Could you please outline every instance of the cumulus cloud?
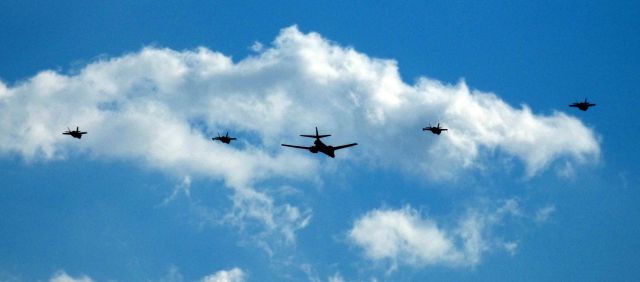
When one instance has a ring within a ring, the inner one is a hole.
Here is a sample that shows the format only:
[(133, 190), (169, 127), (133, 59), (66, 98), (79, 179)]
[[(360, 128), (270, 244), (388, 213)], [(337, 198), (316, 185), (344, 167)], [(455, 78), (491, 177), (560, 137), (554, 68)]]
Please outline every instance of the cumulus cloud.
[(216, 274), (209, 275), (200, 280), (202, 282), (241, 282), (245, 281), (246, 274), (242, 270), (238, 268), (234, 268), (229, 270), (222, 270), (215, 273)]
[[(483, 166), (486, 160), (482, 157), (496, 151), (502, 156), (521, 160), (529, 176), (535, 175), (558, 159), (570, 164), (596, 160), (599, 154), (599, 145), (592, 131), (575, 118), (559, 112), (548, 115), (536, 115), (526, 105), (515, 109), (493, 94), (469, 89), (464, 80), (452, 86), (423, 76), (413, 85), (401, 81), (396, 61), (375, 58), (329, 41), (316, 33), (302, 33), (295, 27), (284, 28), (271, 45), (253, 49), (256, 53), (235, 63), (229, 56), (204, 48), (182, 51), (163, 48), (147, 47), (138, 52), (92, 62), (71, 75), (45, 70), (26, 80), (9, 86), (0, 81), (0, 131), (0, 154), (18, 154), (28, 161), (61, 160), (72, 154), (82, 154), (98, 159), (125, 160), (181, 177), (203, 177), (221, 180), (233, 190), (234, 209), (228, 218), (255, 221), (273, 232), (283, 234), (291, 241), (296, 230), (305, 226), (309, 219), (309, 210), (277, 201), (259, 186), (261, 181), (276, 179), (313, 179), (321, 169), (315, 157), (301, 151), (280, 148), (278, 144), (309, 141), (296, 138), (297, 134), (310, 133), (314, 126), (334, 135), (328, 142), (335, 144), (359, 142), (359, 146), (339, 152), (337, 160), (349, 160), (422, 172), (434, 179), (454, 177), (463, 171)], [(441, 122), (451, 130), (436, 138), (419, 131), (427, 122)], [(228, 129), (240, 141), (230, 146), (211, 142), (209, 137)], [(68, 126), (78, 126), (89, 132), (81, 141), (60, 134)]]
[(58, 271), (51, 277), (49, 281), (52, 282), (93, 282), (94, 280), (89, 277), (85, 275), (83, 275), (77, 278), (75, 278), (69, 275), (64, 271)]
[(408, 206), (401, 209), (377, 209), (367, 213), (355, 221), (353, 226), (348, 235), (352, 243), (364, 250), (364, 255), (368, 258), (375, 261), (390, 261), (392, 271), (399, 265), (409, 265), (417, 267), (428, 265), (471, 266), (477, 265), (481, 260), (482, 254), (492, 249), (501, 247), (511, 252), (515, 251), (515, 246), (503, 242), (490, 236), (492, 227), (503, 222), (504, 218), (508, 216), (516, 216), (520, 213), (519, 209), (514, 208), (513, 200), (508, 200), (501, 206), (492, 210), (485, 210), (473, 209), (457, 220), (456, 224), (448, 226), (437, 222), (433, 219), (423, 216), (416, 210)]

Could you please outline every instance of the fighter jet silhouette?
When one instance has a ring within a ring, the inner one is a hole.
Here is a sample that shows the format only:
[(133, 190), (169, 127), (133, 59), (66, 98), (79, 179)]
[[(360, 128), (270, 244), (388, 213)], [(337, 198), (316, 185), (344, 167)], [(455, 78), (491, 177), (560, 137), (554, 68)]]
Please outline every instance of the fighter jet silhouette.
[(596, 106), (596, 104), (589, 103), (586, 98), (585, 99), (583, 102), (579, 102), (573, 103), (568, 106), (572, 107), (576, 107), (581, 110), (583, 111), (587, 111), (589, 107)]
[(220, 136), (220, 135), (218, 132), (218, 136), (211, 139), (214, 141), (221, 141), (222, 143), (229, 144), (232, 140), (236, 140), (236, 138), (230, 137), (228, 131), (227, 132), (225, 136)]
[(73, 131), (71, 131), (68, 127), (68, 131), (67, 131), (61, 134), (67, 135), (71, 135), (74, 138), (81, 139), (83, 134), (87, 134), (87, 132), (83, 132), (79, 131), (79, 127), (77, 127), (77, 129)]
[(315, 154), (319, 152), (323, 153), (331, 157), (331, 158), (335, 158), (335, 151), (341, 149), (353, 146), (358, 145), (357, 143), (353, 143), (345, 145), (337, 146), (332, 146), (324, 144), (320, 139), (325, 137), (332, 136), (330, 135), (319, 135), (317, 127), (316, 128), (316, 135), (299, 135), (303, 137), (315, 138), (314, 145), (310, 147), (298, 146), (295, 145), (281, 144), (283, 146), (302, 149), (306, 149)]
[(449, 129), (441, 128), (439, 122), (436, 127), (432, 127), (429, 123), (429, 126), (422, 129), (424, 131), (430, 131), (434, 134), (440, 135), (442, 131), (446, 131)]

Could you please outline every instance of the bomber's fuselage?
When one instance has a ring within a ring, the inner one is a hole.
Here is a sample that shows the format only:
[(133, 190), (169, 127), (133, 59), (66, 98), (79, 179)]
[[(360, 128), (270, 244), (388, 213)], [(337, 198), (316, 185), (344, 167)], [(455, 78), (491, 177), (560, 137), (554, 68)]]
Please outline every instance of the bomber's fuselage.
[(316, 153), (320, 152), (325, 154), (333, 158), (335, 158), (335, 151), (333, 147), (334, 146), (328, 146), (321, 142), (319, 138), (314, 141), (314, 145), (309, 148), (309, 152)]

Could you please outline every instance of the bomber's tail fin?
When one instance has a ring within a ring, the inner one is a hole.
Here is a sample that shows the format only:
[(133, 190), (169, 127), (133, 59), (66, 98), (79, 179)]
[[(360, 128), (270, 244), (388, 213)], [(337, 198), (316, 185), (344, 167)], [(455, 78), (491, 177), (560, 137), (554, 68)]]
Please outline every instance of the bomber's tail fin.
[(330, 136), (332, 135), (319, 135), (319, 133), (316, 125), (316, 130), (315, 135), (301, 135), (299, 136), (305, 137), (314, 138), (318, 139)]

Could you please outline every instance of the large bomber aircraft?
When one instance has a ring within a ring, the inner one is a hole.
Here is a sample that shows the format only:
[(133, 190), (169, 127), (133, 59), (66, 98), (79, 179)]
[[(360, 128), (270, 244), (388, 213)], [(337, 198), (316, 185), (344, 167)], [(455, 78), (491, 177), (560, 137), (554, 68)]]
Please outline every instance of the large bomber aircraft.
[(302, 149), (306, 149), (315, 154), (319, 152), (323, 153), (331, 157), (331, 158), (335, 158), (335, 151), (341, 149), (357, 145), (357, 143), (353, 143), (345, 145), (337, 146), (332, 146), (324, 144), (320, 139), (325, 137), (332, 136), (330, 135), (319, 135), (317, 127), (316, 126), (316, 131), (315, 135), (299, 135), (303, 137), (315, 138), (314, 145), (310, 147), (292, 145), (284, 144), (280, 144), (283, 146)]

